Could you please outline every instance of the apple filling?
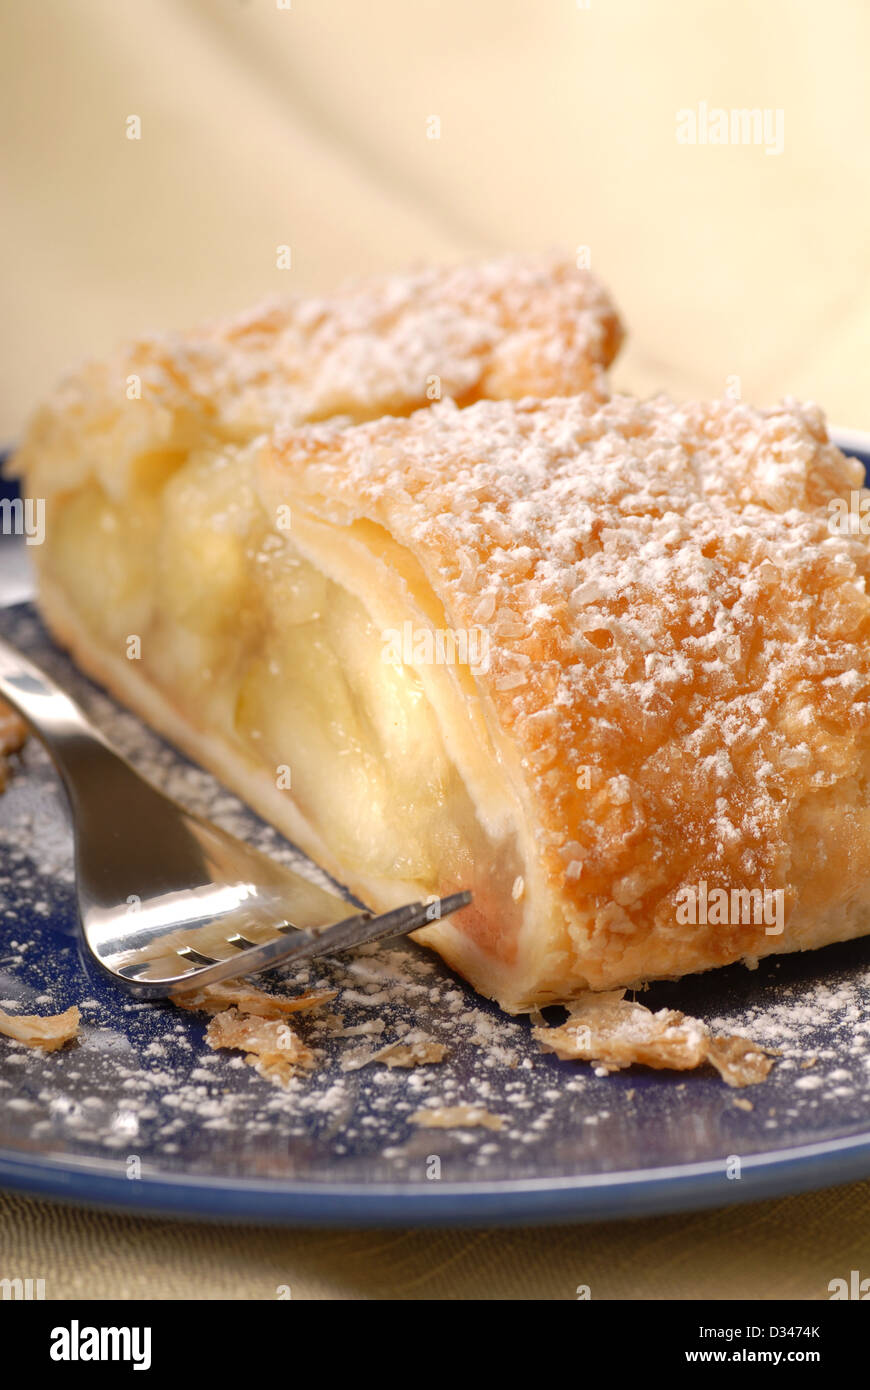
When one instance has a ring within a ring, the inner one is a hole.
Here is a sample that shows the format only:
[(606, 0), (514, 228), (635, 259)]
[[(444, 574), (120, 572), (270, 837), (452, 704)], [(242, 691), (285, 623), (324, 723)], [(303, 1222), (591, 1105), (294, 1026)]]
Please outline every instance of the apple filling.
[(522, 913), (509, 923), (485, 910), (488, 899), (504, 900), (503, 884), (521, 877), (522, 865), (503, 791), (491, 783), (478, 802), (450, 754), (460, 746), (483, 768), (497, 762), (477, 727), (445, 735), (445, 719), (468, 721), (446, 671), (434, 672), (387, 659), (382, 611), (377, 618), (350, 587), (311, 561), (289, 533), (272, 528), (254, 486), (245, 453), (192, 454), (155, 493), (142, 487), (119, 504), (94, 481), (78, 493), (53, 498), (53, 542), (42, 563), (102, 647), (136, 663), (136, 673), (157, 687), (189, 724), (214, 734), (291, 798), (352, 883), (394, 882), (401, 896), (444, 892), (455, 886), (472, 886), (481, 910), (467, 913), (467, 928), (481, 946), (509, 954)]

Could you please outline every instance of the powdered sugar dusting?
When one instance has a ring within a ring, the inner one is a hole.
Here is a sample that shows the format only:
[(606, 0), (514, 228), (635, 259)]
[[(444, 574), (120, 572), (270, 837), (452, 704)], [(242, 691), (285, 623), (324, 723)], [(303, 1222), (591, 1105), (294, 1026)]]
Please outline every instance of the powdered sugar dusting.
[[(623, 331), (610, 297), (593, 275), (561, 256), (516, 256), (454, 267), (429, 268), (357, 281), (329, 295), (289, 299), (265, 304), (231, 320), (188, 333), (144, 336), (107, 362), (93, 363), (68, 376), (36, 418), (20, 452), (32, 493), (42, 495), (69, 484), (71, 469), (96, 470), (111, 496), (139, 460), (158, 450), (183, 451), (217, 440), (243, 442), (277, 425), (343, 416), (362, 421), (386, 413), (404, 414), (442, 398), (516, 397), (530, 391), (547, 395), (605, 388), (603, 373), (618, 350)], [(140, 383), (138, 393), (129, 397), (130, 380)]]
[[(733, 923), (707, 933), (677, 920), (675, 906), (680, 889), (697, 883), (782, 892), (790, 933), (804, 941), (843, 939), (870, 913), (870, 834), (864, 790), (870, 771), (870, 553), (866, 537), (833, 529), (828, 503), (861, 486), (864, 471), (829, 442), (818, 410), (791, 402), (766, 412), (732, 401), (681, 404), (616, 396), (602, 402), (588, 395), (563, 400), (479, 403), (464, 411), (447, 404), (404, 420), (382, 420), (347, 430), (321, 426), (282, 433), (263, 450), (263, 482), (340, 525), (361, 517), (376, 521), (419, 560), (453, 627), (465, 630), (484, 620), (490, 640), (488, 669), (475, 675), (521, 764), (534, 806), (538, 852), (568, 927), (552, 948), (575, 958), (562, 979), (601, 988), (765, 954), (782, 944), (759, 923)], [(564, 773), (585, 764), (586, 780)]]

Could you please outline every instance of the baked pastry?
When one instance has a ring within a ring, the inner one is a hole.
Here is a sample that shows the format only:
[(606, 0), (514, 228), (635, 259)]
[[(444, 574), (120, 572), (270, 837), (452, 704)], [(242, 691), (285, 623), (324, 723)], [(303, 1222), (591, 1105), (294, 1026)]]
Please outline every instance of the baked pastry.
[(226, 782), (376, 909), (425, 894), (472, 888), (473, 906), (419, 933), (480, 990), (512, 1010), (853, 937), (870, 927), (870, 609), (867, 538), (831, 525), (831, 505), (861, 486), (862, 470), (829, 442), (819, 411), (791, 403), (764, 413), (737, 402), (676, 404), (587, 394), (575, 398), (438, 405), (405, 418), (282, 429), (245, 447), (209, 444), (168, 472), (159, 460), (133, 474), (118, 462), (110, 503), (81, 455), (41, 467), (34, 442), (26, 454), (50, 497), (45, 544), (38, 549), (42, 612), (82, 666)]
[(232, 320), (188, 334), (142, 337), (109, 361), (91, 363), (70, 375), (33, 419), (20, 452), (20, 464), (36, 497), (51, 493), (62, 470), (65, 489), (92, 480), (114, 501), (136, 491), (138, 511), (191, 451), (209, 444), (245, 443), (266, 429), (340, 416), (358, 422), (389, 414), (403, 415), (449, 396), (464, 405), (481, 398), (548, 396), (606, 390), (604, 371), (617, 353), (624, 332), (611, 299), (594, 275), (566, 259), (552, 256), (515, 256), (446, 268), (433, 268), (357, 281), (329, 296), (296, 298), (270, 303)]
[(32, 1015), (10, 1014), (0, 1009), (0, 1035), (8, 1037), (29, 1047), (49, 1051), (58, 1050), (77, 1036), (80, 1022), (80, 1009), (76, 1006), (72, 1006), (62, 1013), (54, 1015)]

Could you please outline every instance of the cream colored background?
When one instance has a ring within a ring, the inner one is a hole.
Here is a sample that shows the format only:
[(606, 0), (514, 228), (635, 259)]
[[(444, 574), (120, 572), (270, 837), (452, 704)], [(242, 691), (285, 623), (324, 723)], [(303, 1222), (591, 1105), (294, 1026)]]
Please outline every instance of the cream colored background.
[[(573, 0), (293, 0), (289, 11), (268, 0), (1, 0), (0, 128), (4, 145), (2, 256), (3, 375), (0, 438), (16, 435), (26, 411), (67, 363), (144, 328), (183, 325), (271, 293), (330, 283), (350, 271), (515, 247), (587, 245), (624, 309), (632, 337), (617, 382), (638, 392), (721, 393), (727, 376), (739, 374), (746, 397), (769, 404), (786, 392), (817, 399), (838, 424), (870, 428), (870, 5), (852, 0), (590, 0), (587, 10)], [(756, 148), (678, 145), (675, 112), (703, 100), (714, 106), (783, 108), (786, 150), (773, 157)], [(276, 270), (275, 247), (293, 246), (293, 270)], [(141, 116), (142, 140), (125, 138), (125, 117)], [(441, 140), (425, 138), (430, 115), (441, 117)]]
[[(3, 144), (0, 315), (3, 327), (0, 438), (14, 439), (26, 413), (66, 364), (140, 330), (188, 324), (271, 293), (329, 284), (347, 272), (512, 248), (586, 245), (623, 308), (632, 336), (616, 380), (628, 390), (715, 394), (737, 373), (746, 396), (767, 404), (786, 392), (816, 398), (838, 424), (870, 428), (870, 5), (854, 0), (594, 0), (587, 10), (568, 0), (294, 0), (288, 12), (271, 0), (2, 0), (0, 7), (0, 136)], [(231, 1230), (136, 1221), (0, 1198), (2, 1271), (47, 1277), (50, 1296), (272, 1297), (276, 1283), (292, 1283), (296, 1297), (571, 1297), (577, 1282), (591, 1282), (595, 1297), (825, 1297), (829, 1279), (869, 1265), (870, 1196), (866, 1185), (724, 1213), (538, 1232), (321, 1234)], [(676, 110), (698, 103), (784, 109), (786, 151), (678, 145)], [(293, 271), (275, 269), (276, 246), (293, 246)], [(125, 119), (141, 116), (142, 141), (125, 139)], [(427, 117), (441, 118), (441, 140), (426, 139)]]

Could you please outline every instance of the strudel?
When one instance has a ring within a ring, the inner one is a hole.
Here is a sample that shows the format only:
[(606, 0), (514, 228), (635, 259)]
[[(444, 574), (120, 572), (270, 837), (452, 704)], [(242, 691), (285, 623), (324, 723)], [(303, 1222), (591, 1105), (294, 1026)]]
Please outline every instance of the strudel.
[(489, 261), (362, 279), (328, 296), (291, 298), (269, 303), (239, 317), (186, 334), (145, 336), (107, 361), (91, 362), (68, 376), (33, 419), (19, 456), (33, 496), (47, 496), (62, 481), (63, 490), (88, 483), (111, 502), (133, 504), (139, 527), (155, 493), (194, 451), (209, 445), (243, 444), (273, 427), (342, 417), (356, 423), (389, 414), (405, 415), (446, 397), (465, 405), (482, 398), (500, 399), (607, 391), (605, 373), (622, 343), (623, 329), (613, 302), (595, 275), (561, 256), (509, 256)]
[(862, 469), (830, 443), (819, 411), (791, 403), (763, 413), (737, 401), (678, 404), (588, 393), (550, 400), (443, 402), (405, 417), (281, 427), (244, 445), (207, 437), (172, 456), (114, 457), (71, 428), (67, 454), (41, 452), (37, 432), (23, 452), (27, 489), (48, 492), (46, 541), (38, 550), (42, 609), (53, 631), (90, 673), (220, 777), (374, 908), (470, 887), (474, 904), (419, 934), (477, 987), (510, 1011), (855, 937), (870, 928), (870, 613), (868, 540), (834, 519), (862, 481)]

